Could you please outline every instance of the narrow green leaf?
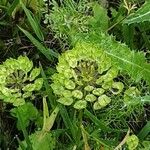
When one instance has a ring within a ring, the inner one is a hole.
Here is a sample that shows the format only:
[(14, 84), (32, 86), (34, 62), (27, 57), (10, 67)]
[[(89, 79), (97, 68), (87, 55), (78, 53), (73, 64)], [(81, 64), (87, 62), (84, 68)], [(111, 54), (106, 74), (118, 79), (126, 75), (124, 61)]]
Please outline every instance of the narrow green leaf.
[(145, 95), (147, 96), (143, 96), (139, 98), (144, 104), (150, 104), (150, 95)]
[(72, 136), (74, 140), (75, 141), (79, 140), (76, 138), (76, 133), (78, 132), (76, 127), (72, 122), (70, 119), (70, 118), (66, 109), (65, 106), (64, 106), (60, 104), (59, 107), (61, 116), (62, 116), (64, 123), (67, 129), (70, 129)]
[(8, 7), (1, 5), (0, 4), (0, 9), (4, 9), (7, 10), (8, 8)]
[[(46, 122), (47, 122), (47, 119), (49, 117), (49, 110), (48, 110), (48, 105), (47, 106), (46, 97), (43, 97), (43, 128), (42, 129), (43, 131), (47, 131), (46, 129)], [(48, 131), (49, 131), (49, 130)]]
[(11, 17), (11, 15), (12, 13), (19, 3), (19, 0), (14, 0), (10, 7), (9, 8), (7, 12)]
[(51, 92), (53, 92), (49, 84), (45, 73), (41, 64), (40, 65), (42, 78), (44, 79), (44, 85), (46, 90), (46, 94), (48, 95), (49, 102), (52, 108), (52, 109), (56, 106), (56, 102), (54, 94)]
[(0, 26), (10, 26), (10, 23), (9, 23), (5, 21), (0, 21)]
[(142, 128), (138, 135), (138, 137), (140, 140), (144, 140), (147, 135), (149, 135), (150, 131), (150, 121), (148, 121), (146, 125)]
[(43, 112), (44, 118), (43, 129), (41, 130), (48, 132), (49, 132), (49, 131), (52, 127), (55, 121), (57, 115), (59, 111), (59, 109), (57, 105), (56, 107), (53, 111), (49, 117), (48, 105), (47, 107), (47, 105), (46, 98), (43, 98)]
[(52, 50), (45, 47), (36, 39), (27, 31), (20, 27), (19, 28), (30, 40), (38, 49), (39, 50), (43, 53), (46, 57), (47, 58), (50, 60), (52, 60), (52, 56), (56, 57), (57, 59), (58, 55), (58, 54)]
[(81, 126), (81, 130), (84, 143), (84, 149), (87, 150), (91, 150), (91, 149), (88, 142), (88, 136), (89, 136), (85, 129), (84, 130), (84, 126), (82, 124)]
[(85, 109), (84, 113), (96, 126), (101, 127), (99, 128), (106, 131), (110, 131), (111, 129), (104, 124), (94, 115), (89, 111), (86, 109)]
[(42, 32), (37, 21), (36, 20), (33, 16), (33, 15), (25, 6), (21, 0), (20, 1), (20, 3), (26, 15), (31, 26), (38, 38), (42, 41), (44, 41), (44, 37)]
[(146, 1), (144, 5), (134, 13), (128, 16), (124, 21), (125, 24), (127, 24), (140, 23), (146, 21), (150, 22), (150, 8), (149, 10), (150, 6), (150, 1)]

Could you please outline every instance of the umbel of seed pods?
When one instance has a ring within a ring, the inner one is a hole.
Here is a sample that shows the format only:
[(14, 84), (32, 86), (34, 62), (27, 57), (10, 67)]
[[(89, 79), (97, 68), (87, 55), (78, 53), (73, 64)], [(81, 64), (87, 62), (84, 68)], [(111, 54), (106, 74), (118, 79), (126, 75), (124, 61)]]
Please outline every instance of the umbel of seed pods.
[(8, 59), (0, 65), (0, 100), (2, 100), (7, 103), (11, 103), (15, 106), (19, 106), (24, 104), (25, 103), (25, 99), (31, 99), (29, 98), (33, 97), (33, 92), (39, 91), (41, 88), (43, 83), (43, 79), (38, 77), (40, 73), (40, 68), (33, 68), (33, 63), (25, 56), (19, 56), (18, 59), (14, 59), (12, 58)]
[[(78, 109), (82, 109), (87, 107), (88, 103), (94, 104), (93, 105), (93, 109), (96, 110), (103, 108), (108, 105), (111, 101), (111, 94), (116, 95), (120, 93), (123, 90), (124, 86), (122, 82), (116, 82), (115, 83), (114, 78), (116, 78), (118, 74), (118, 70), (114, 67), (113, 67), (111, 63), (111, 59), (101, 50), (99, 49), (95, 46), (91, 46), (91, 44), (86, 43), (82, 42), (84, 43), (79, 43), (71, 50), (69, 50), (62, 54), (59, 58), (59, 62), (57, 66), (57, 73), (53, 75), (52, 79), (53, 81), (52, 85), (51, 86), (55, 94), (59, 96), (58, 102), (64, 105), (73, 105), (74, 108)], [(109, 95), (107, 94), (109, 91)]]

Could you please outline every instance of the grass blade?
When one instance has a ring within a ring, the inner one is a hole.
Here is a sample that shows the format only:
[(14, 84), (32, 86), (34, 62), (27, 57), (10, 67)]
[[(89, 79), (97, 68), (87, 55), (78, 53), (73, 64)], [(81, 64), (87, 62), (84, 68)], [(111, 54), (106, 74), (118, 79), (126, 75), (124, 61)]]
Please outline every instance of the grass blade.
[(40, 28), (38, 23), (34, 17), (32, 17), (33, 15), (25, 6), (21, 0), (20, 1), (20, 3), (27, 17), (29, 22), (37, 37), (42, 41), (44, 41), (44, 37), (42, 32)]
[(27, 31), (20, 27), (19, 28), (30, 40), (38, 49), (39, 50), (43, 53), (46, 57), (47, 58), (50, 60), (52, 60), (52, 56), (56, 57), (57, 59), (58, 55), (58, 54), (52, 50), (45, 47), (36, 39)]
[(56, 118), (59, 111), (59, 110), (58, 106), (56, 106), (52, 113), (50, 114), (52, 115), (49, 115), (48, 104), (47, 106), (46, 98), (43, 98), (43, 119), (44, 117), (43, 122), (44, 120), (43, 125), (42, 131), (44, 131), (49, 132), (52, 127), (54, 123)]
[(67, 111), (65, 107), (61, 105), (59, 105), (60, 113), (63, 119), (64, 123), (66, 127), (66, 128), (70, 129), (72, 136), (75, 142), (76, 141), (78, 140), (76, 136), (76, 133), (79, 131), (76, 130), (76, 126), (74, 125), (70, 119), (70, 118)]
[(140, 140), (144, 140), (144, 139), (150, 132), (150, 121), (147, 122), (147, 123), (142, 129), (139, 133), (138, 136)]
[(97, 117), (87, 110), (85, 110), (84, 113), (89, 119), (91, 119), (92, 122), (93, 120), (93, 123), (96, 123), (94, 124), (100, 127), (100, 129), (107, 131), (110, 131), (111, 129), (101, 122)]
[(46, 91), (46, 93), (48, 96), (49, 101), (52, 108), (52, 109), (55, 108), (56, 105), (55, 96), (53, 95), (51, 87), (50, 87), (46, 76), (41, 64), (40, 65), (42, 78), (44, 79), (44, 84)]
[(12, 14), (12, 13), (19, 3), (19, 0), (14, 0), (7, 12), (10, 17)]

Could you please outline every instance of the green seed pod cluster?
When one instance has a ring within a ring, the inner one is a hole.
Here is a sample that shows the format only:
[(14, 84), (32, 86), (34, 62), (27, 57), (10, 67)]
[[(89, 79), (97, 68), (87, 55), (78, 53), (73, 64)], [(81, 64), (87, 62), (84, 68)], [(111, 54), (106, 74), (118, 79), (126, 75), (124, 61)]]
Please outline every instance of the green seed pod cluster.
[(126, 106), (138, 105), (137, 104), (141, 102), (138, 100), (137, 101), (137, 97), (139, 97), (141, 93), (140, 92), (137, 88), (132, 86), (133, 87), (129, 87), (124, 93), (124, 102)]
[(11, 103), (15, 106), (23, 105), (25, 103), (25, 99), (33, 96), (32, 92), (35, 91), (39, 91), (41, 88), (43, 83), (43, 79), (41, 78), (36, 78), (39, 76), (40, 72), (40, 68), (33, 68), (33, 63), (25, 56), (19, 56), (18, 59), (12, 59), (14, 58), (7, 59), (4, 63), (0, 65), (0, 99), (7, 103)]
[(89, 102), (93, 105), (93, 109), (96, 110), (101, 109), (108, 105), (111, 101), (112, 94), (113, 95), (117, 95), (121, 93), (125, 85), (121, 82), (115, 82), (114, 80), (118, 75), (118, 69), (113, 66), (112, 65), (111, 60), (106, 54), (106, 53), (99, 49), (95, 46), (85, 42), (86, 43), (82, 42), (83, 43), (77, 43), (75, 47), (71, 50), (69, 50), (62, 54), (59, 58), (59, 62), (57, 66), (57, 73), (55, 73), (52, 77), (53, 82), (51, 86), (55, 94), (59, 96), (58, 102), (64, 105), (73, 105), (74, 108), (79, 109), (85, 109)]
[(137, 147), (139, 143), (139, 140), (137, 136), (136, 135), (132, 135), (128, 137), (126, 141), (126, 143), (128, 147), (129, 150), (135, 150)]

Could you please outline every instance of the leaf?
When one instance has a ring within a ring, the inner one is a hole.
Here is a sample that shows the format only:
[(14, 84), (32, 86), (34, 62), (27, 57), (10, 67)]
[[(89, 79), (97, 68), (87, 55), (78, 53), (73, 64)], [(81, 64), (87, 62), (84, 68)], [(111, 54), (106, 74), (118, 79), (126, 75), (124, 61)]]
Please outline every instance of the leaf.
[(86, 131), (87, 130), (85, 130), (83, 125), (81, 125), (81, 130), (83, 138), (84, 144), (84, 150), (91, 150), (91, 149), (88, 143), (88, 137)]
[[(52, 132), (37, 131), (36, 132), (30, 135), (29, 138), (31, 142), (32, 146), (32, 150), (39, 150), (43, 149), (44, 150), (53, 150), (55, 147), (56, 140), (54, 139), (51, 133)], [(23, 141), (22, 144), (25, 148), (26, 146), (26, 150), (27, 148), (28, 150), (27, 145), (26, 141)], [(21, 145), (18, 149), (18, 150), (22, 150)]]
[(49, 115), (48, 104), (47, 106), (46, 98), (43, 98), (43, 117), (44, 119), (42, 132), (43, 131), (49, 132), (49, 131), (52, 127), (55, 121), (57, 115), (59, 111), (59, 109), (56, 105), (56, 107), (53, 111), (49, 117)]
[(101, 31), (106, 31), (108, 28), (108, 21), (107, 10), (101, 6), (96, 2), (95, 1), (93, 8), (93, 10), (94, 16), (89, 19), (89, 22), (92, 27), (93, 25), (93, 27), (96, 31), (97, 29)]
[(150, 122), (149, 120), (146, 124), (141, 130), (138, 135), (138, 137), (140, 140), (144, 140), (145, 139), (148, 134), (149, 136), (150, 130)]
[(24, 128), (28, 127), (30, 121), (36, 120), (38, 116), (38, 111), (34, 106), (32, 103), (28, 102), (29, 103), (25, 103), (25, 104), (13, 109), (11, 109), (11, 115), (17, 118), (18, 119), (17, 124), (18, 129), (22, 129), (20, 120), (18, 114), (19, 113), (22, 120), (22, 124), (24, 125)]
[(14, 0), (10, 7), (9, 8), (7, 12), (9, 15), (10, 16), (19, 3), (19, 0)]
[(52, 50), (45, 47), (36, 39), (27, 31), (20, 27), (19, 28), (30, 40), (38, 49), (39, 50), (45, 55), (48, 60), (52, 60), (52, 56), (56, 57), (57, 59), (58, 55), (58, 54)]
[(150, 1), (146, 1), (144, 5), (143, 3), (143, 6), (138, 9), (135, 13), (128, 16), (124, 21), (125, 24), (127, 24), (140, 23), (146, 21), (150, 22), (150, 8), (149, 10), (150, 6)]
[[(32, 106), (32, 103), (27, 103), (26, 104), (16, 108), (15, 108), (10, 111), (15, 111), (13, 113), (15, 114), (18, 119), (18, 123), (20, 124), (20, 129), (22, 130), (24, 138), (25, 138), (26, 146), (27, 144), (27, 149), (32, 150), (32, 146), (27, 132), (26, 127), (24, 123), (25, 123), (24, 120), (24, 113), (21, 112), (25, 109), (22, 109), (22, 107), (26, 107), (27, 106), (28, 108), (28, 104), (30, 105), (31, 104)], [(28, 112), (25, 112), (26, 115)], [(23, 147), (22, 143), (21, 146), (22, 147)]]
[(145, 140), (140, 144), (143, 146), (139, 147), (139, 149), (137, 150), (149, 150), (150, 148), (150, 141), (149, 140)]
[(66, 108), (62, 105), (59, 105), (60, 113), (63, 119), (65, 125), (67, 129), (69, 129), (71, 133), (74, 140), (75, 141), (79, 140), (78, 139), (77, 140), (76, 135), (78, 131), (76, 126), (69, 116), (69, 115)]
[(95, 33), (87, 34), (89, 35), (80, 34), (78, 40), (77, 37), (75, 41), (72, 42), (83, 41), (85, 41), (92, 44), (97, 45), (97, 48), (104, 51), (112, 60), (112, 62), (118, 69), (127, 74), (133, 79), (137, 82), (143, 79), (149, 84), (150, 84), (150, 64), (147, 63), (143, 52), (137, 52), (133, 50), (131, 51), (126, 44), (119, 42), (115, 41), (114, 37), (104, 34), (98, 34), (94, 32)]
[(112, 129), (107, 126), (102, 122), (94, 115), (89, 111), (86, 109), (85, 108), (84, 114), (97, 126), (101, 129), (107, 131), (112, 131), (110, 130)]
[(46, 93), (48, 97), (49, 102), (52, 108), (54, 109), (56, 105), (56, 99), (51, 88), (47, 79), (47, 77), (45, 73), (41, 64), (40, 65), (41, 71), (41, 75), (44, 81), (44, 85), (45, 87)]
[(150, 95), (147, 95), (140, 97), (140, 101), (144, 103), (145, 104), (149, 104), (150, 102)]
[(24, 3), (20, 0), (21, 5), (27, 17), (29, 22), (37, 37), (42, 41), (44, 41), (44, 37), (39, 25), (32, 13), (25, 7)]

